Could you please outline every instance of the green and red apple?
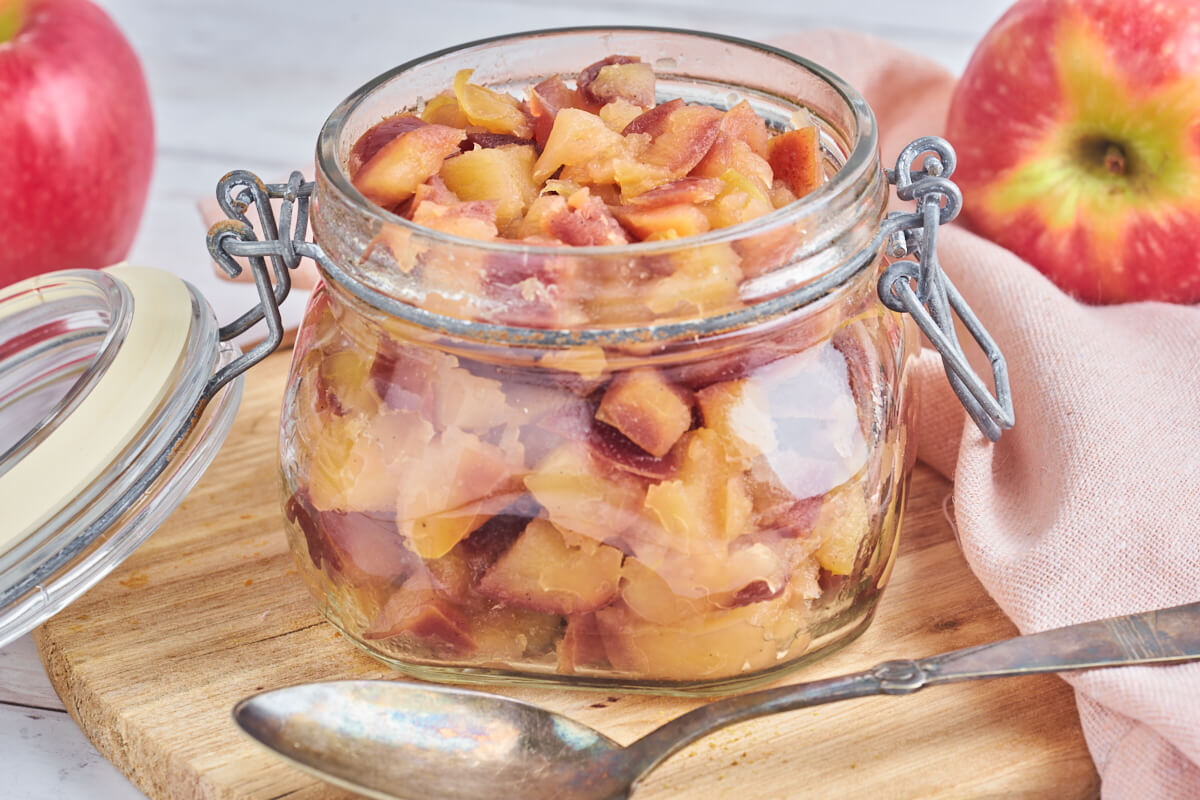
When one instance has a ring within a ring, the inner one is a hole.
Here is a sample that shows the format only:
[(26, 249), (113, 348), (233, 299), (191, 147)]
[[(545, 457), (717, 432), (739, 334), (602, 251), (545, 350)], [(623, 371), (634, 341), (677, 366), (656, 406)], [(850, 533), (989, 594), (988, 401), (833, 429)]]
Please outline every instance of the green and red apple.
[(1019, 0), (980, 42), (955, 90), (945, 129), (960, 158), (954, 178), (964, 190), (964, 220), (976, 231), (1022, 256), (1068, 293), (1089, 304), (1147, 300), (1196, 303), (1200, 295), (1200, 2), (1177, 0)]

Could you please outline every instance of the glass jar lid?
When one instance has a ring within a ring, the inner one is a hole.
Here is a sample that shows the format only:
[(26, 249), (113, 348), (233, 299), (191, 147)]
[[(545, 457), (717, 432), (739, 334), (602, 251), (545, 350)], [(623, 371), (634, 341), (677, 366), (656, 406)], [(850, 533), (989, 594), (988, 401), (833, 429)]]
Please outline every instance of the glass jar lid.
[(163, 270), (118, 265), (101, 271), (71, 270), (39, 276), (0, 290), (0, 508), (6, 509), (0, 519), (0, 646), (25, 633), (66, 606), (112, 570), (152, 533), (181, 501), (212, 460), (228, 432), (241, 396), (240, 378), (211, 394), (212, 377), (241, 354), (235, 346), (223, 341), (212, 310), (196, 288)]

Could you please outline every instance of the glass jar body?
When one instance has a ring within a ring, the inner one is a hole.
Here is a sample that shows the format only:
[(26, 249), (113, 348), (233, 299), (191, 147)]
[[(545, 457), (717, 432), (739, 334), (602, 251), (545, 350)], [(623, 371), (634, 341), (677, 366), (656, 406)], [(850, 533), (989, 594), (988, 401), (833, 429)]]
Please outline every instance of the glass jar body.
[[(886, 194), (869, 109), (833, 77), (784, 53), (697, 34), (621, 30), (610, 39), (543, 33), (542, 55), (603, 46), (677, 69), (664, 84), (676, 95), (732, 103), (745, 96), (776, 126), (800, 111), (819, 120), (831, 181), (811, 197), (758, 221), (694, 239), (610, 248), (522, 248), (443, 237), (369, 207), (344, 178), (345, 153), (385, 105), (397, 110), (458, 66), (492, 65), (491, 83), (500, 88), (536, 79), (529, 43), (517, 38), (467, 47), (369, 84), (332, 116), (319, 145), (313, 228), (335, 269), (315, 293), (296, 343), (281, 428), (281, 469), (288, 536), (303, 578), (328, 619), (367, 652), (416, 677), (457, 681), (526, 681), (656, 692), (716, 693), (763, 683), (849, 640), (866, 627), (891, 569), (913, 450), (908, 366), (915, 344), (900, 316), (881, 305), (875, 288), (883, 263), (877, 236)], [(860, 266), (801, 303), (778, 303), (864, 253)], [(382, 309), (338, 281), (337, 270), (399, 303)]]
[[(458, 348), (385, 323), (336, 288), (318, 288), (297, 344), (286, 400), (281, 453), (288, 535), (301, 575), (327, 617), (355, 643), (411, 675), (460, 681), (500, 677), (663, 691), (719, 691), (762, 682), (852, 638), (866, 626), (895, 556), (913, 437), (907, 368), (911, 347), (900, 318), (874, 300), (869, 273), (839, 296), (768, 327), (647, 356), (588, 352), (530, 362), (503, 348)], [(635, 412), (652, 418), (638, 440), (666, 453), (654, 457), (610, 423)]]

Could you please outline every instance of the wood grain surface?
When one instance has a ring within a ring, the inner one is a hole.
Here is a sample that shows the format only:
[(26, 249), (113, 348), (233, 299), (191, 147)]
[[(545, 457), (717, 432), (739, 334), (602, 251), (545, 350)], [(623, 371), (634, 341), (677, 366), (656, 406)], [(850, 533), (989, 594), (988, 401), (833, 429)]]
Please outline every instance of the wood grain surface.
[[(233, 433), (204, 479), (165, 525), (113, 574), (36, 632), (35, 641), (56, 691), (98, 749), (154, 800), (209, 798), (248, 800), (338, 800), (350, 796), (288, 767), (238, 733), (229, 713), (236, 700), (259, 690), (313, 680), (396, 676), (357, 650), (318, 617), (287, 550), (277, 501), (276, 444), (279, 401), (290, 353), (280, 353), (252, 371)], [(823, 798), (831, 795), (874, 798), (1095, 797), (1099, 781), (1084, 744), (1070, 688), (1055, 676), (1040, 676), (939, 687), (908, 697), (869, 698), (752, 721), (715, 734), (673, 757), (642, 785), (637, 798)], [(967, 569), (943, 509), (950, 484), (921, 466), (914, 478), (896, 569), (873, 626), (851, 646), (789, 679), (796, 682), (861, 669), (884, 659), (922, 656), (1015, 635), (1015, 631)], [(624, 743), (703, 701), (514, 687), (499, 692), (563, 711)]]

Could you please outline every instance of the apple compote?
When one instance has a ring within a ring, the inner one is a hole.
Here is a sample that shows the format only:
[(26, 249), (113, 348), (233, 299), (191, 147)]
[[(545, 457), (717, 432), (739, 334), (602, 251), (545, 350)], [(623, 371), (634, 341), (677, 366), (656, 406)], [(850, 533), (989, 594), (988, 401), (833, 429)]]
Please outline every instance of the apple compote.
[[(470, 64), (451, 70), (435, 58), (433, 74), (453, 76), (441, 89), (416, 79), (410, 104), (384, 109), (421, 64), (365, 87), (323, 132), (314, 225), (323, 247), (396, 304), (377, 308), (329, 274), (313, 295), (295, 349), (282, 428), (283, 501), (292, 551), (325, 616), (366, 651), (417, 677), (461, 681), (514, 679), (668, 692), (721, 692), (765, 681), (848, 639), (866, 626), (890, 571), (912, 451), (906, 367), (914, 344), (901, 318), (877, 300), (878, 252), (833, 282), (826, 276), (870, 241), (885, 201), (869, 110), (831, 77), (789, 55), (744, 46), (748, 74), (762, 58), (792, 79), (805, 74), (816, 99), (778, 94), (683, 71), (699, 48), (733, 45), (701, 34), (674, 34), (675, 60), (653, 55), (663, 44), (644, 31), (621, 31), (622, 49), (562, 71), (536, 72), (518, 37), (483, 45), (504, 50), (509, 80), (477, 81)], [(597, 51), (600, 40), (578, 39), (578, 53)]]

